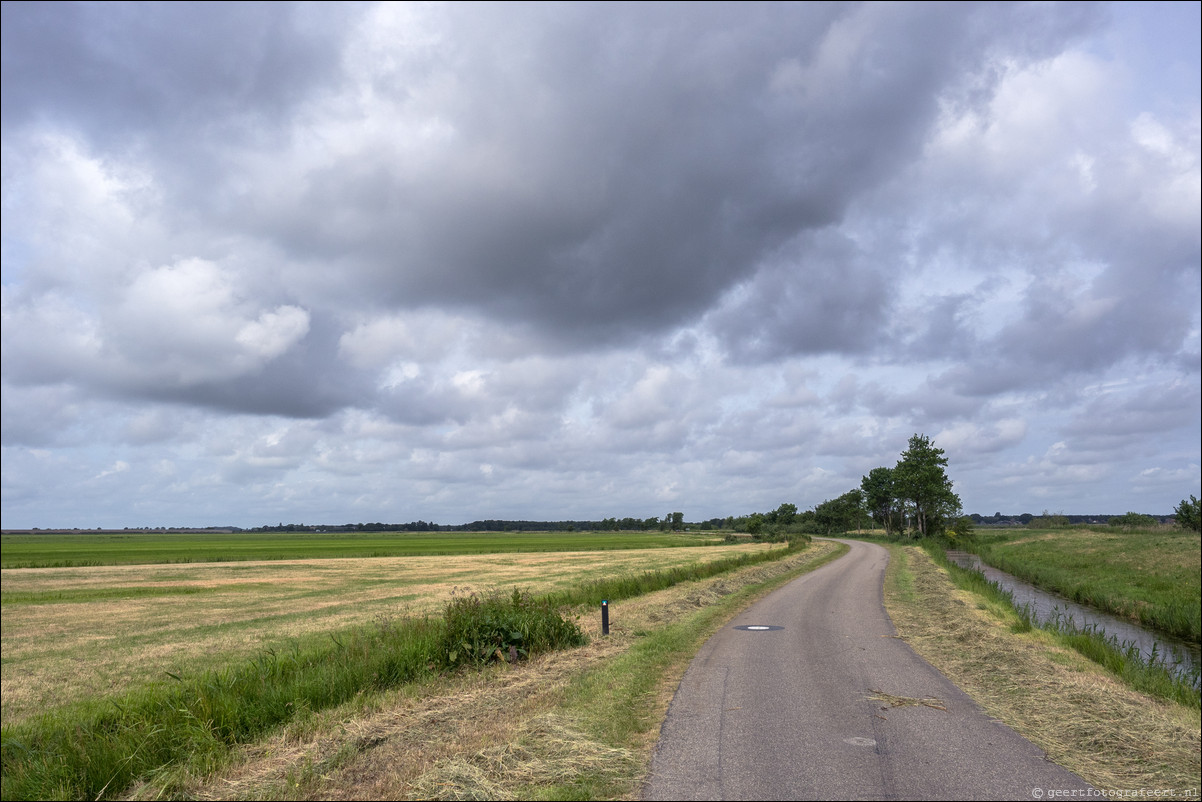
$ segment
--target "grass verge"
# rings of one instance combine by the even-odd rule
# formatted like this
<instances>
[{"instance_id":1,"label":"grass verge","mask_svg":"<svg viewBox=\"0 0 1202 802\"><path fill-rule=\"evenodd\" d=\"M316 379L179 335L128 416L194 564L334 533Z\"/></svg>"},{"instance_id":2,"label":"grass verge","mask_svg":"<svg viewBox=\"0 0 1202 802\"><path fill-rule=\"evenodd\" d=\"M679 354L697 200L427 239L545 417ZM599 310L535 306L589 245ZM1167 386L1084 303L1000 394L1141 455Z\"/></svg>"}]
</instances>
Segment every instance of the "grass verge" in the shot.
<instances>
[{"instance_id":1,"label":"grass verge","mask_svg":"<svg viewBox=\"0 0 1202 802\"><path fill-rule=\"evenodd\" d=\"M1200 743L1198 709L1135 691L1065 645L1053 633L1027 628L1007 601L955 587L948 573L917 547L890 546L891 558L885 582L885 604L902 638L986 710L1047 752L1048 757L1102 790L1175 789L1178 797L1198 798Z\"/></svg>"},{"instance_id":2,"label":"grass verge","mask_svg":"<svg viewBox=\"0 0 1202 802\"><path fill-rule=\"evenodd\" d=\"M1197 709L1202 708L1202 695L1197 667L1191 674L1176 673L1171 666L1159 660L1145 658L1134 644L1124 644L1096 629L1079 629L1073 625L1071 619L1056 619L1037 626L1055 636L1061 644L1069 647L1103 667L1136 690ZM987 599L996 606L1013 610L1018 619L1011 627L1015 632L1030 631L1035 625L1030 610L1014 606L1012 594L987 579L978 571L963 568L951 562L938 544L927 540L922 546L930 558L942 567L956 585Z\"/></svg>"}]
</instances>

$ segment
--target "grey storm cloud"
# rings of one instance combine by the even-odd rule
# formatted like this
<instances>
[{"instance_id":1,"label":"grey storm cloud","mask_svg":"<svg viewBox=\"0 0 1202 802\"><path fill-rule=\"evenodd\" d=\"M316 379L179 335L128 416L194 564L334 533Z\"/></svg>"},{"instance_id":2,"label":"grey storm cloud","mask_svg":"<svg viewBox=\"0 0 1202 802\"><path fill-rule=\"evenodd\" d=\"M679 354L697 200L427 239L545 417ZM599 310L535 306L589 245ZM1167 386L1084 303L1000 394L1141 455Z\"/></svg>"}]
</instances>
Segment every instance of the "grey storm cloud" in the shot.
<instances>
[{"instance_id":1,"label":"grey storm cloud","mask_svg":"<svg viewBox=\"0 0 1202 802\"><path fill-rule=\"evenodd\" d=\"M185 225L218 226L268 240L291 262L294 278L339 294L338 284L356 287L352 302L404 307L457 304L508 320L534 321L558 338L593 344L669 328L710 308L733 286L767 273L757 293L800 295L806 324L759 322L755 334L729 326L736 350L811 351L858 345L848 323L876 318L888 277L885 266L861 268L840 292L822 247L807 253L804 234L840 222L849 203L915 157L944 96L967 97L966 78L988 82L987 59L1053 46L1093 23L1090 13L1072 7L1041 16L1038 34L1007 35L1012 20L1029 12L1004 7L780 6L453 6L445 16L405 20L438 45L405 46L384 66L355 70L352 51L339 56L337 35L349 26L329 6L146 7L135 5L16 7L5 12L5 124L8 131L48 116L102 147L134 146L171 177L164 191ZM404 31L373 30L369 22L351 47L388 49ZM303 141L310 125L326 147ZM351 85L351 97L329 99Z\"/></svg>"},{"instance_id":2,"label":"grey storm cloud","mask_svg":"<svg viewBox=\"0 0 1202 802\"><path fill-rule=\"evenodd\" d=\"M295 5L267 2L229 5L117 3L5 3L3 14L3 124L7 130L36 120L76 128L95 143L114 148L143 145L166 149L181 139L195 141L198 127L222 136L238 130L240 124L264 126L336 74L341 48L338 32L348 20L342 4Z\"/></svg>"},{"instance_id":3,"label":"grey storm cloud","mask_svg":"<svg viewBox=\"0 0 1202 802\"><path fill-rule=\"evenodd\" d=\"M938 108L938 97L981 69L981 53L1018 44L998 40L987 16L1000 10L878 7L645 7L553 9L497 7L460 9L452 21L454 46L432 59L377 78L371 85L376 96L402 95L437 123L439 133L411 152L376 158L377 139L337 162L320 164L298 188L294 205L274 208L279 243L299 258L315 252L337 260L388 303L462 303L505 318L537 321L559 336L595 343L673 326L708 308L735 283L748 279L797 235L837 223L851 200L913 157ZM790 255L799 292L826 299L814 328L844 314L820 252L811 261L804 251ZM793 328L781 333L782 348L801 338L801 351L823 347ZM926 40L954 46L925 47Z\"/></svg>"}]
</instances>

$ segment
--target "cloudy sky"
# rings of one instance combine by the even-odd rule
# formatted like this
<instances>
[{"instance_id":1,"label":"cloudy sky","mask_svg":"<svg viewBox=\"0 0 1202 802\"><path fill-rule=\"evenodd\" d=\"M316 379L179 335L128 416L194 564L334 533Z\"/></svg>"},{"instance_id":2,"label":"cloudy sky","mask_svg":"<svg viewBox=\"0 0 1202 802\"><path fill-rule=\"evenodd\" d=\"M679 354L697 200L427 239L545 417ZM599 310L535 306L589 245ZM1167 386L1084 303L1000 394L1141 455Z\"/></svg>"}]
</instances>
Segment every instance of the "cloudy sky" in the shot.
<instances>
[{"instance_id":1,"label":"cloudy sky","mask_svg":"<svg viewBox=\"0 0 1202 802\"><path fill-rule=\"evenodd\" d=\"M968 512L1165 513L1200 486L1200 4L750 4L3 4L3 527L190 525L651 516L682 509L688 521L796 504L805 509L853 488L872 467L894 464L914 432L933 438Z\"/></svg>"}]
</instances>

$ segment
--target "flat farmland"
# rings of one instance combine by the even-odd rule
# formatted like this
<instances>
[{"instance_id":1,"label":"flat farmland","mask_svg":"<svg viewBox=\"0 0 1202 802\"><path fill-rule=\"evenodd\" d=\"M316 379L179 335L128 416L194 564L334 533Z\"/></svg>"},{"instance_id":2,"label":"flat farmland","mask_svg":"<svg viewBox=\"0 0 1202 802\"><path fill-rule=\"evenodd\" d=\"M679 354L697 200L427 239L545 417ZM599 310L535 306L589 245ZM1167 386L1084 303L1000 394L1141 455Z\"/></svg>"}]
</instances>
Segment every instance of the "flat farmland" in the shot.
<instances>
[{"instance_id":1,"label":"flat farmland","mask_svg":"<svg viewBox=\"0 0 1202 802\"><path fill-rule=\"evenodd\" d=\"M348 558L134 564L0 570L0 622L3 647L0 665L0 693L3 723L12 725L36 713L89 697L106 696L146 683L169 682L171 674L186 677L269 649L286 649L298 641L328 638L351 627L387 619L436 613L452 594L518 587L536 594L571 587L588 580L697 564L770 549L769 545L748 543L707 546L670 546L559 551L521 551ZM475 538L478 549L488 540L510 544L522 535L491 534ZM590 542L582 536L564 543L565 534L556 533L560 546ZM550 547L552 536L538 541Z\"/></svg>"},{"instance_id":2,"label":"flat farmland","mask_svg":"<svg viewBox=\"0 0 1202 802\"><path fill-rule=\"evenodd\" d=\"M128 531L124 532L69 532L9 533L0 534L0 568L62 567L133 564L213 562L323 558L342 558L619 549L710 545L722 542L720 536L702 533L610 532L342 532L253 533Z\"/></svg>"}]
</instances>

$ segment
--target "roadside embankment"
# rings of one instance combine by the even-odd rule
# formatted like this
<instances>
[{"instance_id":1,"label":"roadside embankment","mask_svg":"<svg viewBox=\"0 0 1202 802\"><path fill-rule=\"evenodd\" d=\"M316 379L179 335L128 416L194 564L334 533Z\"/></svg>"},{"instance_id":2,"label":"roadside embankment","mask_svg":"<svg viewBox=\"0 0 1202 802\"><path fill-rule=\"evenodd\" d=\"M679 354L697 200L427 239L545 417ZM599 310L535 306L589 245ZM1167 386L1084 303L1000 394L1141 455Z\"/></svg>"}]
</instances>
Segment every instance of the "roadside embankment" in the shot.
<instances>
[{"instance_id":1,"label":"roadside embankment","mask_svg":"<svg viewBox=\"0 0 1202 802\"><path fill-rule=\"evenodd\" d=\"M1053 634L1025 627L1008 603L959 589L921 548L894 546L885 586L885 604L902 638L986 710L1047 752L1049 757L1103 790L1175 791L1178 798L1197 798L1200 776L1199 754L1202 743L1198 709L1158 699L1132 689L1080 654L1059 644Z\"/></svg>"}]
</instances>

